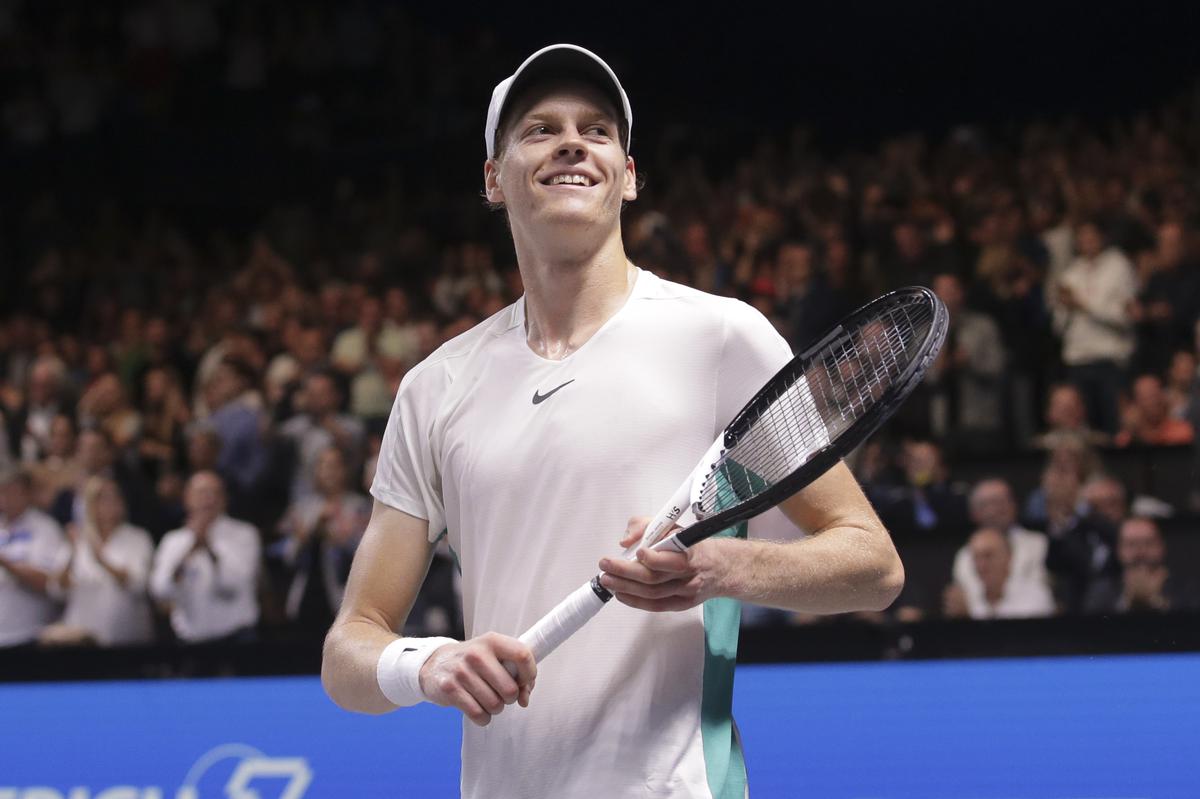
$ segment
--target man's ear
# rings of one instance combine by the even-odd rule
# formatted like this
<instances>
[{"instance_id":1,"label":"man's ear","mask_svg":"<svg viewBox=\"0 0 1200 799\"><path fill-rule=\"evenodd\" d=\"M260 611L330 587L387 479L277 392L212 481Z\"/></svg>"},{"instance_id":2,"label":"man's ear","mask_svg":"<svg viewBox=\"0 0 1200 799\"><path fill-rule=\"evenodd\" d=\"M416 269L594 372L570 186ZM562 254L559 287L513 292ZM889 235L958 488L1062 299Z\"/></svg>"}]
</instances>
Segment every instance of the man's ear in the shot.
<instances>
[{"instance_id":1,"label":"man's ear","mask_svg":"<svg viewBox=\"0 0 1200 799\"><path fill-rule=\"evenodd\" d=\"M503 191L499 184L500 171L498 163L493 159L487 159L484 165L485 195L488 202L495 204L502 204L504 201Z\"/></svg>"},{"instance_id":2,"label":"man's ear","mask_svg":"<svg viewBox=\"0 0 1200 799\"><path fill-rule=\"evenodd\" d=\"M628 155L623 176L624 182L622 195L622 199L627 202L636 200L637 196L637 176L635 163L633 157Z\"/></svg>"}]
</instances>

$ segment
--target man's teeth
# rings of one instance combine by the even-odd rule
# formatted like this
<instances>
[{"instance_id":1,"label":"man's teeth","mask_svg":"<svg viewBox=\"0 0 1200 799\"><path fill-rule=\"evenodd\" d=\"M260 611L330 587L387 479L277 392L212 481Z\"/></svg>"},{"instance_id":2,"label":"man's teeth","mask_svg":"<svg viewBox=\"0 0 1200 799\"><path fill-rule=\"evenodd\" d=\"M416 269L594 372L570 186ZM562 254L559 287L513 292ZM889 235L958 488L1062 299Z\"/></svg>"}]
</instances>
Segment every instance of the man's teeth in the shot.
<instances>
[{"instance_id":1,"label":"man's teeth","mask_svg":"<svg viewBox=\"0 0 1200 799\"><path fill-rule=\"evenodd\" d=\"M592 181L584 175L578 175L565 174L555 176L548 181L549 185L570 184L574 184L586 186L592 186Z\"/></svg>"}]
</instances>

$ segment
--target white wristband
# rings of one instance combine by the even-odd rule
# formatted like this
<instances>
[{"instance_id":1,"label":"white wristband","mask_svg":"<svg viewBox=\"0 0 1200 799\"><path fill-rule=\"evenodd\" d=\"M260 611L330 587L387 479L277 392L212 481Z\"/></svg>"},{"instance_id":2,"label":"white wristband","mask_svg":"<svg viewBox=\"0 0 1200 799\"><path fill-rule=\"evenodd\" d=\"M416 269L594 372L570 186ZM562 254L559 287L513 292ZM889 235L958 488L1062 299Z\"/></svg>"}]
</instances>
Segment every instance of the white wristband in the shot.
<instances>
[{"instance_id":1,"label":"white wristband","mask_svg":"<svg viewBox=\"0 0 1200 799\"><path fill-rule=\"evenodd\" d=\"M458 643L454 639L442 637L400 638L389 644L382 653L377 664L376 674L378 686L385 697L397 707L411 706L427 699L420 688L420 671L423 665L436 649L447 644Z\"/></svg>"}]
</instances>

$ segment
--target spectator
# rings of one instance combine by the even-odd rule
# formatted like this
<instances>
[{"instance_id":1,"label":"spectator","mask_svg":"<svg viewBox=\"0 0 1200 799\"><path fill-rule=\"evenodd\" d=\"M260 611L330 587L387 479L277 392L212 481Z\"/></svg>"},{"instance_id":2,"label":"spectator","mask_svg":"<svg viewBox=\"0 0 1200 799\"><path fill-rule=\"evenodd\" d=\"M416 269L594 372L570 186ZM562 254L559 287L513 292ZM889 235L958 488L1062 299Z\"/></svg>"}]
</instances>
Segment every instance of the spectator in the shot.
<instances>
[{"instance_id":1,"label":"spectator","mask_svg":"<svg viewBox=\"0 0 1200 799\"><path fill-rule=\"evenodd\" d=\"M1045 565L1048 541L1044 534L1025 529L1017 523L1017 505L1009 484L1000 478L990 478L978 482L968 497L971 521L977 528L1001 531L1006 538L1009 561L1008 582L1012 585L1012 595L1027 596L1037 591L1029 585L1037 585L1048 592L1049 580ZM984 589L974 563L970 544L961 547L954 559L953 580L964 592L969 607L976 608L982 607Z\"/></svg>"},{"instance_id":2,"label":"spectator","mask_svg":"<svg viewBox=\"0 0 1200 799\"><path fill-rule=\"evenodd\" d=\"M1170 366L1168 370L1165 391L1170 417L1187 421L1193 387L1200 379L1200 365L1195 354L1189 350L1178 350L1172 356Z\"/></svg>"},{"instance_id":3,"label":"spectator","mask_svg":"<svg viewBox=\"0 0 1200 799\"><path fill-rule=\"evenodd\" d=\"M1033 441L1038 448L1050 450L1056 449L1065 444L1086 447L1104 446L1111 443L1112 436L1088 427L1087 412L1082 395L1075 385L1068 383L1060 383L1053 386L1049 393L1045 415L1048 430Z\"/></svg>"},{"instance_id":4,"label":"spectator","mask_svg":"<svg viewBox=\"0 0 1200 799\"><path fill-rule=\"evenodd\" d=\"M1105 433L1115 433L1119 423L1117 403L1134 345L1132 322L1129 312L1135 289L1133 269L1127 257L1120 250L1106 245L1103 231L1098 222L1087 220L1076 227L1077 257L1063 274L1053 294L1055 327L1062 337L1062 359L1067 366L1069 380L1079 387L1087 405L1091 424Z\"/></svg>"},{"instance_id":5,"label":"spectator","mask_svg":"<svg viewBox=\"0 0 1200 799\"><path fill-rule=\"evenodd\" d=\"M261 546L257 530L250 525L225 516L225 494L220 477L210 470L193 474L186 485L184 501L187 516L184 528L170 532L164 537L155 554L150 581L150 592L169 615L173 630L180 641L251 640L259 617L257 590Z\"/></svg>"},{"instance_id":6,"label":"spectator","mask_svg":"<svg viewBox=\"0 0 1200 799\"><path fill-rule=\"evenodd\" d=\"M315 493L302 499L289 509L280 528L287 535L282 554L290 575L285 604L286 618L311 635L320 636L326 632L340 607L353 556L370 515L370 502L362 495L349 490L349 475L344 456L336 447L330 446L319 453L314 473Z\"/></svg>"},{"instance_id":7,"label":"spectator","mask_svg":"<svg viewBox=\"0 0 1200 799\"><path fill-rule=\"evenodd\" d=\"M776 272L782 285L784 311L787 322L788 340L794 351L799 352L815 343L822 335L838 321L834 300L820 275L816 272L812 247L806 243L794 240L787 240L779 247L776 262Z\"/></svg>"},{"instance_id":8,"label":"spectator","mask_svg":"<svg viewBox=\"0 0 1200 799\"><path fill-rule=\"evenodd\" d=\"M134 444L141 432L141 416L130 403L127 392L115 372L105 372L96 378L80 398L78 411L81 427L95 427L104 430L116 449L123 452Z\"/></svg>"},{"instance_id":9,"label":"spectator","mask_svg":"<svg viewBox=\"0 0 1200 799\"><path fill-rule=\"evenodd\" d=\"M231 357L223 360L215 368L206 388L204 399L212 414L204 422L216 432L221 444L216 466L224 481L240 495L249 491L258 479L265 465L266 453L262 435L265 420L261 411L261 401L254 388L256 375L247 363Z\"/></svg>"},{"instance_id":10,"label":"spectator","mask_svg":"<svg viewBox=\"0 0 1200 799\"><path fill-rule=\"evenodd\" d=\"M967 309L961 280L955 274L941 273L934 278L933 289L946 305L950 315L950 324L946 342L929 375L928 382L936 386L936 399L932 407L936 420L932 430L969 449L995 449L999 443L1003 419L1003 379L1005 355L999 331L994 321L987 316Z\"/></svg>"},{"instance_id":11,"label":"spectator","mask_svg":"<svg viewBox=\"0 0 1200 799\"><path fill-rule=\"evenodd\" d=\"M59 414L52 420L46 452L40 461L29 466L29 472L34 482L35 506L44 509L51 508L55 499L60 492L70 489L78 481L80 466L76 457L77 433L73 417L68 414Z\"/></svg>"},{"instance_id":12,"label":"spectator","mask_svg":"<svg viewBox=\"0 0 1200 799\"><path fill-rule=\"evenodd\" d=\"M347 455L347 462L352 470L357 470L361 462L365 434L362 421L340 412L342 400L341 390L336 377L328 371L313 371L305 380L302 399L303 412L281 425L280 433L292 442L297 458L292 487L292 498L294 502L314 494L313 475L317 459L321 451L334 445Z\"/></svg>"},{"instance_id":13,"label":"spectator","mask_svg":"<svg viewBox=\"0 0 1200 799\"><path fill-rule=\"evenodd\" d=\"M51 583L54 595L66 601L62 621L43 630L40 641L47 644L93 643L103 646L146 644L153 639L153 626L146 590L154 548L150 534L126 522L124 502L117 484L109 478L93 477L84 486L84 523L69 528L70 543L66 562L57 570Z\"/></svg>"},{"instance_id":14,"label":"spectator","mask_svg":"<svg viewBox=\"0 0 1200 799\"><path fill-rule=\"evenodd\" d=\"M105 431L98 429L85 429L78 436L77 452L78 470L75 484L60 491L51 506L51 513L60 525L79 524L83 521L82 490L88 479L95 476L111 477L120 486L127 511L133 524L146 529L155 529L157 525L157 511L139 472L121 460L117 460L112 440Z\"/></svg>"},{"instance_id":15,"label":"spectator","mask_svg":"<svg viewBox=\"0 0 1200 799\"><path fill-rule=\"evenodd\" d=\"M373 357L377 356L395 361L403 362L411 357L416 347L414 333L399 326L389 318L384 317L383 303L376 297L366 296L359 307L358 324L342 332L334 339L330 357L334 368L347 375L352 375L363 369Z\"/></svg>"},{"instance_id":16,"label":"spectator","mask_svg":"<svg viewBox=\"0 0 1200 799\"><path fill-rule=\"evenodd\" d=\"M1053 463L1043 472L1042 485L1046 497L1048 544L1046 566L1052 577L1055 596L1060 606L1070 612L1080 612L1089 591L1102 590L1100 586L1117 578L1119 570L1114 551L1116 538L1115 528L1104 519L1091 512L1081 500L1081 483L1079 470Z\"/></svg>"},{"instance_id":17,"label":"spectator","mask_svg":"<svg viewBox=\"0 0 1200 799\"><path fill-rule=\"evenodd\" d=\"M1087 481L1083 490L1083 497L1090 511L1104 519L1116 529L1119 529L1129 514L1129 507L1127 493L1123 484L1115 478L1107 475L1097 475Z\"/></svg>"},{"instance_id":18,"label":"spectator","mask_svg":"<svg viewBox=\"0 0 1200 799\"><path fill-rule=\"evenodd\" d=\"M879 513L897 539L915 535L962 535L968 524L966 501L961 489L950 481L940 447L931 441L914 441L905 445L902 457L905 484L880 496L881 503Z\"/></svg>"},{"instance_id":19,"label":"spectator","mask_svg":"<svg viewBox=\"0 0 1200 799\"><path fill-rule=\"evenodd\" d=\"M1151 262L1151 273L1131 308L1132 317L1138 324L1139 364L1145 371L1160 372L1167 368L1169 355L1179 348L1190 344L1191 326L1200 311L1200 268L1188 252L1187 232L1179 223L1169 222L1158 227L1156 249L1148 255Z\"/></svg>"},{"instance_id":20,"label":"spectator","mask_svg":"<svg viewBox=\"0 0 1200 799\"><path fill-rule=\"evenodd\" d=\"M66 544L61 527L54 519L31 505L33 484L28 472L11 469L0 474L0 648L32 642L43 628L56 617L59 607L49 594L50 575L60 561Z\"/></svg>"},{"instance_id":21,"label":"spectator","mask_svg":"<svg viewBox=\"0 0 1200 799\"><path fill-rule=\"evenodd\" d=\"M1121 567L1121 578L1119 582L1105 582L1097 584L1088 594L1085 606L1088 613L1105 613L1160 612L1195 609L1197 597L1194 587L1180 585L1172 576L1166 562L1166 545L1154 519L1133 517L1124 521L1120 528L1118 544L1118 557Z\"/></svg>"},{"instance_id":22,"label":"spectator","mask_svg":"<svg viewBox=\"0 0 1200 799\"><path fill-rule=\"evenodd\" d=\"M1160 380L1156 375L1142 375L1134 382L1132 402L1128 405L1124 414L1123 428L1115 439L1115 444L1122 447L1134 444L1146 446L1166 446L1192 443L1194 433L1190 422L1170 416L1168 400Z\"/></svg>"},{"instance_id":23,"label":"spectator","mask_svg":"<svg viewBox=\"0 0 1200 799\"><path fill-rule=\"evenodd\" d=\"M138 445L143 467L150 476L156 477L180 465L185 444L184 432L190 419L190 413L178 374L171 366L155 366L148 368L142 378L143 431Z\"/></svg>"},{"instance_id":24,"label":"spectator","mask_svg":"<svg viewBox=\"0 0 1200 799\"><path fill-rule=\"evenodd\" d=\"M19 448L20 459L27 464L35 463L43 457L49 449L52 423L57 414L71 411L65 383L65 367L58 358L42 356L36 359L30 368L25 403L12 415L9 437Z\"/></svg>"},{"instance_id":25,"label":"spectator","mask_svg":"<svg viewBox=\"0 0 1200 799\"><path fill-rule=\"evenodd\" d=\"M985 527L978 530L972 535L967 544L974 581L982 588L978 592L970 591L957 580L948 588L945 603L948 616L960 615L965 604L966 614L975 619L1039 617L1052 615L1055 611L1054 600L1048 587L1043 582L1014 580L1012 564L1013 556L1008 537L1000 530Z\"/></svg>"}]
</instances>

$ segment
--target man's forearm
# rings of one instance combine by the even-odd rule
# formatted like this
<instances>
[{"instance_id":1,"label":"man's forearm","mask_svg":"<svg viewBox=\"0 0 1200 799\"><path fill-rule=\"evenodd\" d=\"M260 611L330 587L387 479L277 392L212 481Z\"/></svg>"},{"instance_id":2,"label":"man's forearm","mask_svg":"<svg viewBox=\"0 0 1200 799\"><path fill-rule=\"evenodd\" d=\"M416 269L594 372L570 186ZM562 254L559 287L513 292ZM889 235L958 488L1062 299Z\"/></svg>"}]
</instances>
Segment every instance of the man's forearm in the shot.
<instances>
[{"instance_id":1,"label":"man's forearm","mask_svg":"<svg viewBox=\"0 0 1200 799\"><path fill-rule=\"evenodd\" d=\"M335 621L325 640L321 674L323 686L335 703L346 710L371 714L381 714L397 709L380 691L376 671L382 651L398 637L378 623L362 618Z\"/></svg>"},{"instance_id":2,"label":"man's forearm","mask_svg":"<svg viewBox=\"0 0 1200 799\"><path fill-rule=\"evenodd\" d=\"M5 559L0 559L0 567L8 571L25 589L41 594L46 594L48 589L49 577L48 573L39 569Z\"/></svg>"},{"instance_id":3,"label":"man's forearm","mask_svg":"<svg viewBox=\"0 0 1200 799\"><path fill-rule=\"evenodd\" d=\"M886 533L840 526L799 541L783 543L722 538L704 542L706 558L711 558L717 574L716 594L762 605L809 613L828 614L867 610L876 611L885 609L893 602L903 586L903 567Z\"/></svg>"}]
</instances>

